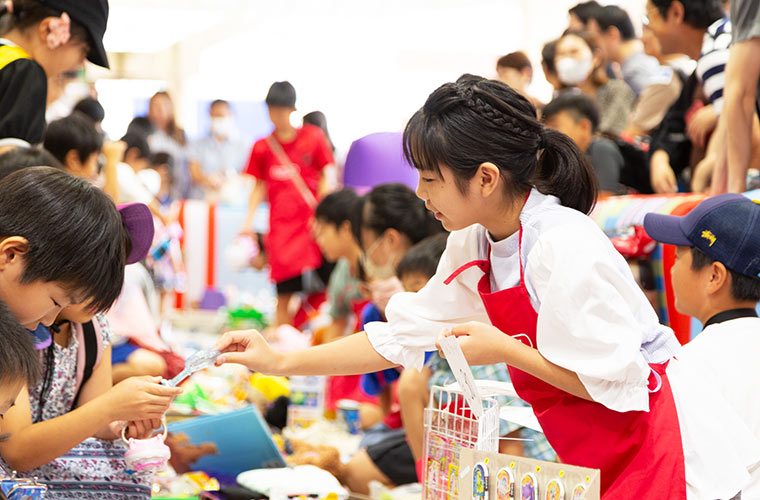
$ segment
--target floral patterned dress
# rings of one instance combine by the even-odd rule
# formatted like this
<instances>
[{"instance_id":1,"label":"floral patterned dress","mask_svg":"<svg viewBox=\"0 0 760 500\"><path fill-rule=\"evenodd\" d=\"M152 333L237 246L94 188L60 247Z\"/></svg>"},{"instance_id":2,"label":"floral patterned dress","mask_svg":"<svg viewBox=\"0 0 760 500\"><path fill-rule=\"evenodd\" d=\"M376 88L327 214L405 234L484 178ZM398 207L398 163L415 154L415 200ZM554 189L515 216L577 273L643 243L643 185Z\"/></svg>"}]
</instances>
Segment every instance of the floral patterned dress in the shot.
<instances>
[{"instance_id":1,"label":"floral patterned dress","mask_svg":"<svg viewBox=\"0 0 760 500\"><path fill-rule=\"evenodd\" d=\"M39 468L23 473L23 477L37 477L49 487L46 498L57 500L150 500L152 477L134 477L125 472L126 465L124 460L125 446L120 440L108 441L91 438L79 444L66 454ZM51 386L45 398L42 410L42 421L58 417L70 411L77 393L76 381L78 341L75 335L71 335L68 347L62 347L54 342L54 372ZM104 347L110 343L111 331L105 316L97 314L94 319L96 330L102 334ZM42 381L29 392L33 422L37 424Z\"/></svg>"}]
</instances>

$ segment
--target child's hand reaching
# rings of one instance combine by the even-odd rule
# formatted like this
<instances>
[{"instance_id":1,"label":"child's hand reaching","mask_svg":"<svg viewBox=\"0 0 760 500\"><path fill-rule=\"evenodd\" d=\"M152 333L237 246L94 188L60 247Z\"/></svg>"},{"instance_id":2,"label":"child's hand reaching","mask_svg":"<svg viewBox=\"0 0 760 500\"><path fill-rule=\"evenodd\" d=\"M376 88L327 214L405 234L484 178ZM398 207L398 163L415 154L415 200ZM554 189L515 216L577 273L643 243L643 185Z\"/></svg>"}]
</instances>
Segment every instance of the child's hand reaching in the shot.
<instances>
[{"instance_id":1,"label":"child's hand reaching","mask_svg":"<svg viewBox=\"0 0 760 500\"><path fill-rule=\"evenodd\" d=\"M142 439L146 439L152 436L155 430L160 429L162 424L160 418L156 419L154 419L132 421L127 424L127 429L125 435L127 438Z\"/></svg>"},{"instance_id":2,"label":"child's hand reaching","mask_svg":"<svg viewBox=\"0 0 760 500\"><path fill-rule=\"evenodd\" d=\"M246 331L234 331L225 333L213 348L223 353L215 360L217 366L227 363L242 364L251 370L267 374L277 374L282 360L282 354L272 349L262 335L257 330L248 330Z\"/></svg>"},{"instance_id":3,"label":"child's hand reaching","mask_svg":"<svg viewBox=\"0 0 760 500\"><path fill-rule=\"evenodd\" d=\"M183 391L179 388L168 387L160 384L161 377L141 376L143 377L130 377L116 385L104 394L103 398L110 415L111 420L136 421L151 419L160 419L167 410L172 400Z\"/></svg>"}]
</instances>

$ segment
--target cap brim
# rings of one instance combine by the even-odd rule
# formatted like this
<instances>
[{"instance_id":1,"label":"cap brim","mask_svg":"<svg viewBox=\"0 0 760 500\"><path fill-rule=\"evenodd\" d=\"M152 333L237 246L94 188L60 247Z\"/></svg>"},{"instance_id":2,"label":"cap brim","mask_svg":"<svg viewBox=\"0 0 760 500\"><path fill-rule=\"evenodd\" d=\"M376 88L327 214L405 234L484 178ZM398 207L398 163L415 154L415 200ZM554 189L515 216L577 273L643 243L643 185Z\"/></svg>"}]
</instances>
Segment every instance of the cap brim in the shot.
<instances>
[{"instance_id":1,"label":"cap brim","mask_svg":"<svg viewBox=\"0 0 760 500\"><path fill-rule=\"evenodd\" d=\"M693 246L682 229L680 223L682 217L654 213L650 213L645 216L643 225L645 230L650 237L655 240L662 243L680 246Z\"/></svg>"},{"instance_id":2,"label":"cap brim","mask_svg":"<svg viewBox=\"0 0 760 500\"><path fill-rule=\"evenodd\" d=\"M107 69L111 69L110 68L105 48L101 40L92 40L93 45L91 49L88 54L87 59L92 63Z\"/></svg>"},{"instance_id":3,"label":"cap brim","mask_svg":"<svg viewBox=\"0 0 760 500\"><path fill-rule=\"evenodd\" d=\"M140 261L144 259L149 251L153 241L155 230L152 213L146 204L139 203L131 203L133 204L121 205L118 207L125 227L129 234L131 241L131 251L127 258L126 264L132 264Z\"/></svg>"}]
</instances>

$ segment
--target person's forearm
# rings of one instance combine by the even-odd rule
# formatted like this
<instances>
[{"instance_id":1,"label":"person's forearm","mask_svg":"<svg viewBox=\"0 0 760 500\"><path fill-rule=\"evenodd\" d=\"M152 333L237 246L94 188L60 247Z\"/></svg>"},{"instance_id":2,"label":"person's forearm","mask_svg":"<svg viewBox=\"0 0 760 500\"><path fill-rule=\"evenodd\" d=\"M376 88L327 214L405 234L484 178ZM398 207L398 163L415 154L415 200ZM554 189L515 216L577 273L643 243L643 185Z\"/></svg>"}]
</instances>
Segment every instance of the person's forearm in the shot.
<instances>
[{"instance_id":1,"label":"person's forearm","mask_svg":"<svg viewBox=\"0 0 760 500\"><path fill-rule=\"evenodd\" d=\"M549 361L541 355L539 351L520 342L509 342L509 348L505 354L505 361L509 365L536 377L557 388L582 399L593 401L585 387L576 373L559 366Z\"/></svg>"},{"instance_id":2,"label":"person's forearm","mask_svg":"<svg viewBox=\"0 0 760 500\"><path fill-rule=\"evenodd\" d=\"M12 469L22 472L42 466L61 456L86 439L93 436L95 430L102 429L112 421L107 410L103 406L102 402L92 401L68 413L56 418L31 425L17 432L12 433L11 438L0 446L0 452L3 458Z\"/></svg>"},{"instance_id":3,"label":"person's forearm","mask_svg":"<svg viewBox=\"0 0 760 500\"><path fill-rule=\"evenodd\" d=\"M760 65L757 61L756 51L760 46L760 40L752 39L732 45L728 62L726 68L726 78L723 115L725 115L727 133L728 189L732 192L743 192L746 187L746 173L749 166L751 155L752 130L754 115L754 108L760 73Z\"/></svg>"},{"instance_id":4,"label":"person's forearm","mask_svg":"<svg viewBox=\"0 0 760 500\"><path fill-rule=\"evenodd\" d=\"M105 183L104 181L103 191L112 199L114 203L119 203L119 188L117 170L119 159L107 156L104 167L104 175Z\"/></svg>"},{"instance_id":5,"label":"person's forearm","mask_svg":"<svg viewBox=\"0 0 760 500\"><path fill-rule=\"evenodd\" d=\"M248 203L248 209L244 223L244 229L250 229L254 219L255 214L260 204L264 201L266 193L266 184L262 181L257 179L255 185L251 191Z\"/></svg>"},{"instance_id":6,"label":"person's forearm","mask_svg":"<svg viewBox=\"0 0 760 500\"><path fill-rule=\"evenodd\" d=\"M387 360L373 348L365 332L360 332L331 343L299 351L283 354L273 375L353 375L373 372L393 367L397 365Z\"/></svg>"}]
</instances>

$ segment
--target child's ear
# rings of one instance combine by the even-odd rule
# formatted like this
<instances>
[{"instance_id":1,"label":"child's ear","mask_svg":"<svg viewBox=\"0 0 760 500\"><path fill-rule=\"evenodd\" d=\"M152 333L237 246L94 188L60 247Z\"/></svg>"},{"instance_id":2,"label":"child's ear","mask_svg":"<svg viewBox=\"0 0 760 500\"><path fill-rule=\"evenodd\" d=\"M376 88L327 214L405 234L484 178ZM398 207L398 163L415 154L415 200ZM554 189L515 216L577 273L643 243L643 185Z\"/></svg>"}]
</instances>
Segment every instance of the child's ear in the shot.
<instances>
[{"instance_id":1,"label":"child's ear","mask_svg":"<svg viewBox=\"0 0 760 500\"><path fill-rule=\"evenodd\" d=\"M711 264L710 269L710 280L707 285L707 293L712 294L716 293L726 286L730 286L730 277L727 268L721 263L716 261Z\"/></svg>"},{"instance_id":2,"label":"child's ear","mask_svg":"<svg viewBox=\"0 0 760 500\"><path fill-rule=\"evenodd\" d=\"M29 247L28 240L21 236L11 236L0 241L0 269L17 261L17 259L28 251Z\"/></svg>"},{"instance_id":3,"label":"child's ear","mask_svg":"<svg viewBox=\"0 0 760 500\"><path fill-rule=\"evenodd\" d=\"M500 183L500 170L497 166L490 162L484 162L479 166L478 171L475 177L477 183L477 187L480 191L482 196L486 197L495 192Z\"/></svg>"},{"instance_id":4,"label":"child's ear","mask_svg":"<svg viewBox=\"0 0 760 500\"><path fill-rule=\"evenodd\" d=\"M77 151L72 149L68 151L65 155L64 159L65 167L72 169L76 169L78 170L82 168L82 162Z\"/></svg>"}]
</instances>

